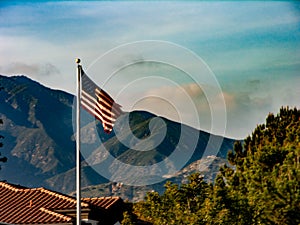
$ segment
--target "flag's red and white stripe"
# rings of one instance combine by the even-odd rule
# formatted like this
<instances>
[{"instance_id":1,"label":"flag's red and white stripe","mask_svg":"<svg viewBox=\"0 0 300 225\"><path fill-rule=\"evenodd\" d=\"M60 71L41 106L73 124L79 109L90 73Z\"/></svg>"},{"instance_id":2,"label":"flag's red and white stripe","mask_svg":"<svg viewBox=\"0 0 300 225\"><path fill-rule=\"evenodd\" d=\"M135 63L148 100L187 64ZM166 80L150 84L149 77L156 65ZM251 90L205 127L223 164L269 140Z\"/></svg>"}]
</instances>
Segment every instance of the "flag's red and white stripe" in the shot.
<instances>
[{"instance_id":1,"label":"flag's red and white stripe","mask_svg":"<svg viewBox=\"0 0 300 225\"><path fill-rule=\"evenodd\" d=\"M109 133L112 131L114 124L116 120L122 113L121 106L114 101L106 92L99 87L86 75L81 68L81 81L82 85L81 92L81 106L102 123L105 132Z\"/></svg>"}]
</instances>

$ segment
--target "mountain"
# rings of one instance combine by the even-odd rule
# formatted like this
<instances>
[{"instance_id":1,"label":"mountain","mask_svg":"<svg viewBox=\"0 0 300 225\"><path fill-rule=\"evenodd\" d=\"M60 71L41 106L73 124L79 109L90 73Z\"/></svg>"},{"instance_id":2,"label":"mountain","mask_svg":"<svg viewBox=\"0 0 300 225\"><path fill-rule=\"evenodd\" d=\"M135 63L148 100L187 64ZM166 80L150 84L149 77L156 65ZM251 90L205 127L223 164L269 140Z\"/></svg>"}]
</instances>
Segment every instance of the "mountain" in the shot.
<instances>
[{"instance_id":1,"label":"mountain","mask_svg":"<svg viewBox=\"0 0 300 225\"><path fill-rule=\"evenodd\" d=\"M125 185L121 183L111 182L107 182L95 185L87 186L83 188L81 193L83 197L89 197L114 196L118 196L125 200L132 202L138 202L143 200L147 192L152 192L154 190L160 194L163 194L165 190L164 184L168 181L178 184L187 183L189 175L196 172L200 172L204 177L205 181L212 183L215 179L218 173L220 168L225 164L229 165L227 160L223 158L215 156L207 156L190 164L176 173L172 175L166 175L164 180L160 182L154 184L142 186L133 186ZM76 192L71 192L70 195L76 195Z\"/></svg>"},{"instance_id":2,"label":"mountain","mask_svg":"<svg viewBox=\"0 0 300 225\"><path fill-rule=\"evenodd\" d=\"M82 177L82 187L90 187L101 184L109 186L110 182L132 184L136 186L151 185L162 182L167 178L183 177L180 173L181 169L188 166L204 157L204 159L216 154L218 158L225 159L229 149L233 148L234 140L213 135L144 111L135 111L122 115L116 122L114 131L110 134L105 133L100 123L84 111L82 111L81 131ZM0 117L4 123L0 127L0 134L4 136L4 146L1 150L2 154L8 157L8 162L3 165L0 174L0 179L30 187L39 186L44 186L60 192L69 193L75 190L75 146L73 125L74 111L74 96L65 92L48 88L24 76L14 76L10 77L0 76L0 84L3 88L0 93Z\"/></svg>"},{"instance_id":3,"label":"mountain","mask_svg":"<svg viewBox=\"0 0 300 225\"><path fill-rule=\"evenodd\" d=\"M228 151L233 146L234 140L212 135L208 133L194 129L185 125L164 118L160 118L150 113L142 111L134 111L130 113L126 113L118 119L115 125L115 129L122 131L117 136L113 133L111 137L103 141L96 138L89 138L88 145L83 140L82 149L82 153L84 157L82 164L82 172L84 175L82 181L83 186L92 186L111 181L119 183L131 184L133 186L145 186L155 184L165 180L170 177L174 177L179 170L201 159L205 150L204 159L214 156L214 149L220 149L217 152L218 159L225 159ZM55 187L66 192L74 191L75 177L69 175L74 174L74 168L64 173L59 174L46 180L49 187L53 188ZM92 127L90 123L83 128L82 137L95 137L99 135L105 137L101 126ZM92 152L88 151L91 147L95 147ZM207 178L213 175L207 172ZM125 126L128 122L129 126ZM165 129L161 128L165 125Z\"/></svg>"},{"instance_id":4,"label":"mountain","mask_svg":"<svg viewBox=\"0 0 300 225\"><path fill-rule=\"evenodd\" d=\"M65 171L74 167L75 153L74 149L75 145L74 140L70 140L73 134L72 119L73 96L64 92L47 88L32 80L24 76L20 76L10 77L0 76L0 84L3 88L0 93L0 100L1 104L0 111L0 115L3 120L3 124L0 128L0 132L6 138L3 140L4 146L1 154L8 156L8 162L2 166L0 174L0 179L4 179L14 183L19 183L28 186L34 186L43 184L44 179Z\"/></svg>"}]
</instances>

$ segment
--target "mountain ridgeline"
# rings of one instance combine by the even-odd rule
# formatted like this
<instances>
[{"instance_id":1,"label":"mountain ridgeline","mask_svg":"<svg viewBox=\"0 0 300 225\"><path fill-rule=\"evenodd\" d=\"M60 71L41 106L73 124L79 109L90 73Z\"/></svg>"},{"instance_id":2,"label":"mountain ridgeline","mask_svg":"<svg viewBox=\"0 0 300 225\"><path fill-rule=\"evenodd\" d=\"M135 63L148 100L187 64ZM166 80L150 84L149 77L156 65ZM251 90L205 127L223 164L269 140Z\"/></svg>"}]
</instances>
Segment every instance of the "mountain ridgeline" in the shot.
<instances>
[{"instance_id":1,"label":"mountain ridgeline","mask_svg":"<svg viewBox=\"0 0 300 225\"><path fill-rule=\"evenodd\" d=\"M9 182L31 187L44 186L60 192L69 193L75 190L75 161L74 114L74 96L65 92L48 88L24 76L14 76L10 77L0 76L0 85L4 88L0 93L0 118L4 121L0 128L0 133L5 137L3 141L4 145L2 152L8 159L7 163L3 164L0 174L0 180L5 180ZM202 156L208 157L217 153L217 158L225 159L228 151L233 148L234 140L213 135L161 117L156 116L148 112L142 111L135 111L125 114L118 118L114 130L110 135L104 132L100 123L95 121L93 117L82 111L82 186L86 187L96 185L107 184L110 180L135 182L129 179L138 177L137 172L131 168L140 167L150 167L152 171L146 171L149 176L145 182L151 183L151 178L153 184L167 177L176 176L177 171L200 160ZM116 162L122 162L121 166Z\"/></svg>"},{"instance_id":2,"label":"mountain ridgeline","mask_svg":"<svg viewBox=\"0 0 300 225\"><path fill-rule=\"evenodd\" d=\"M134 224L136 217L155 225L167 224L172 225L183 224L188 225L201 224L205 225L218 224L244 225L255 224L282 225L300 225L300 219L300 141L300 110L296 108L282 107L277 115L271 113L267 116L265 124L258 125L250 135L244 139L243 143L239 141L235 142L233 152L228 152L228 161L234 168L223 165L213 184L207 183L199 173L194 173L188 178L188 182L179 185L170 181L165 184L165 190L161 194L156 191L148 192L145 199L136 204L125 214L122 224Z\"/></svg>"}]
</instances>

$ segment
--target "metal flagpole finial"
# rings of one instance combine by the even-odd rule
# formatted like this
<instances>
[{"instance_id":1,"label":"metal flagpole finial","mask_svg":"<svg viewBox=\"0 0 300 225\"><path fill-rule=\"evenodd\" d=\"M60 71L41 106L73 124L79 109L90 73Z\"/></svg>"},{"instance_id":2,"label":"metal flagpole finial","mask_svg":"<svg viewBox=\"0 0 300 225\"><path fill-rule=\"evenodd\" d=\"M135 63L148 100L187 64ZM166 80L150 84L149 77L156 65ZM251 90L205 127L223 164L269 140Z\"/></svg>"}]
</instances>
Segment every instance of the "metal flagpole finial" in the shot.
<instances>
[{"instance_id":1,"label":"metal flagpole finial","mask_svg":"<svg viewBox=\"0 0 300 225\"><path fill-rule=\"evenodd\" d=\"M81 60L78 58L76 58L75 62L78 64L80 64Z\"/></svg>"}]
</instances>

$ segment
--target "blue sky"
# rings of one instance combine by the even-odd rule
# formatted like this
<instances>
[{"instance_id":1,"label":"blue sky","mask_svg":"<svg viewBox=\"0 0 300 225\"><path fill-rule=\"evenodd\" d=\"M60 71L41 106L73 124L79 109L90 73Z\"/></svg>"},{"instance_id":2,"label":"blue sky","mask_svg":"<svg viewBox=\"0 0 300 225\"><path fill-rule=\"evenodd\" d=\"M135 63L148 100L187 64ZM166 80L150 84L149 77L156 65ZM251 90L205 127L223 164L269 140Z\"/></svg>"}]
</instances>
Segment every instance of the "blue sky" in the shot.
<instances>
[{"instance_id":1,"label":"blue sky","mask_svg":"<svg viewBox=\"0 0 300 225\"><path fill-rule=\"evenodd\" d=\"M76 71L75 58L80 57L87 72L99 85L104 87L126 110L143 109L215 133L237 138L243 138L250 134L257 124L263 123L268 112L278 113L280 107L288 105L300 107L300 50L300 7L298 2L256 1L251 2L169 1L164 2L150 1L0 1L0 74L9 75L24 74L51 88L64 90L75 94ZM224 110L220 108L224 99L226 106L226 130L223 129ZM187 104L187 98L192 100L193 106ZM198 60L193 61L193 56L197 56ZM209 93L209 89L218 91ZM196 116L191 112L196 109ZM209 82L210 77L215 81ZM135 96L144 96L139 99Z\"/></svg>"}]
</instances>

